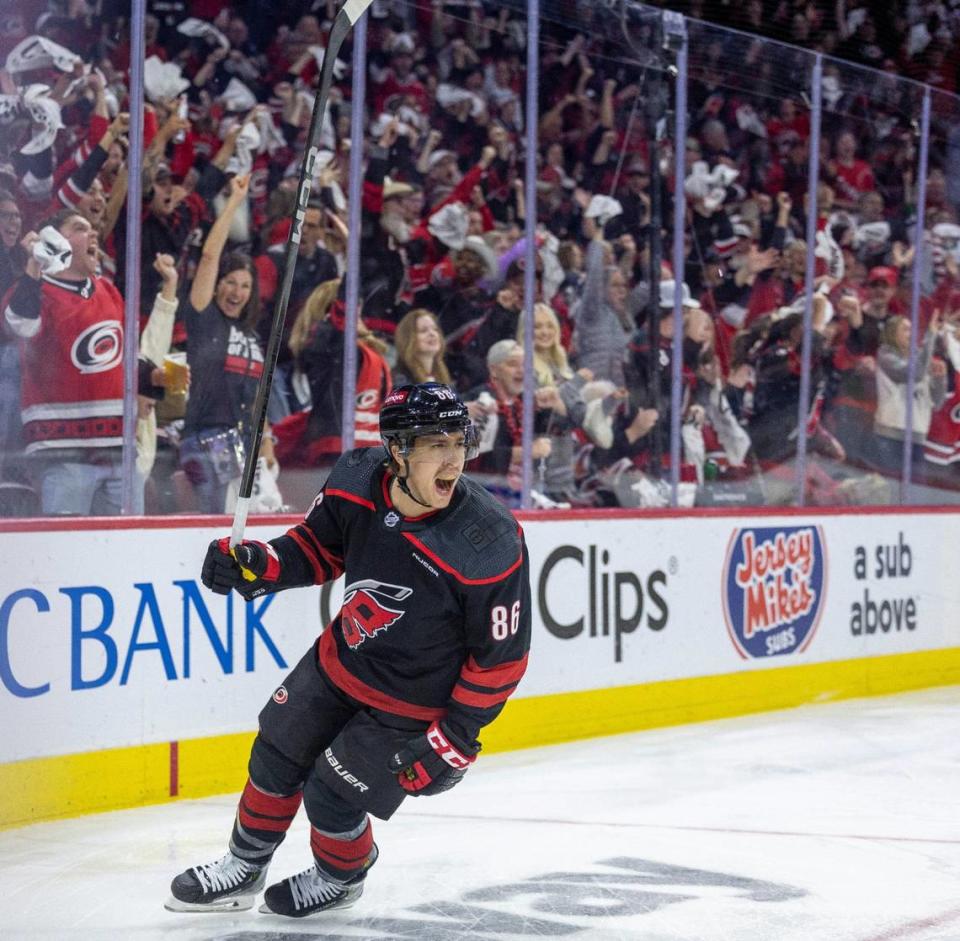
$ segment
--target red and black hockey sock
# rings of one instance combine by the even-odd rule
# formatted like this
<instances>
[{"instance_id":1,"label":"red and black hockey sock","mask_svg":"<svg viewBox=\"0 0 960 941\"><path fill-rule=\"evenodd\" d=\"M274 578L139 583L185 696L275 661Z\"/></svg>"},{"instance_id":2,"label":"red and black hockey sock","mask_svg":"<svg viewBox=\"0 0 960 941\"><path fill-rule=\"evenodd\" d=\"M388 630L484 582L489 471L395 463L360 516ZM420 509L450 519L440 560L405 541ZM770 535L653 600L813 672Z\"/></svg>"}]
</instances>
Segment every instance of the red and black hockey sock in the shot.
<instances>
[{"instance_id":1,"label":"red and black hockey sock","mask_svg":"<svg viewBox=\"0 0 960 941\"><path fill-rule=\"evenodd\" d=\"M259 789L249 778L240 799L230 842L230 850L237 856L252 864L263 866L269 863L275 850L282 842L300 806L302 799L302 791L286 796L271 794Z\"/></svg>"},{"instance_id":2,"label":"red and black hockey sock","mask_svg":"<svg viewBox=\"0 0 960 941\"><path fill-rule=\"evenodd\" d=\"M338 882L350 882L363 876L377 859L377 847L373 840L372 825L367 817L358 827L349 832L333 834L322 832L311 825L311 847L317 866L321 873Z\"/></svg>"}]
</instances>

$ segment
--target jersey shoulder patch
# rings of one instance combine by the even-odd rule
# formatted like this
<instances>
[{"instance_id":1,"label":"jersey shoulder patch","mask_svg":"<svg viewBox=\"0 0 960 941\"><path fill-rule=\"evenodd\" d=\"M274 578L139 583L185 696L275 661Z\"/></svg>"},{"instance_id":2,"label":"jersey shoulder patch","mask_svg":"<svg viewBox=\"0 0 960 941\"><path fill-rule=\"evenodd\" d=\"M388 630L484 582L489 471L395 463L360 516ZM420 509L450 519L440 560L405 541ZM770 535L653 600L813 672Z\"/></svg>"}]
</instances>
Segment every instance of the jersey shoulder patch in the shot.
<instances>
[{"instance_id":1,"label":"jersey shoulder patch","mask_svg":"<svg viewBox=\"0 0 960 941\"><path fill-rule=\"evenodd\" d=\"M462 582L493 581L513 570L521 558L521 538L519 525L507 508L493 498L480 486L465 476L462 481L466 489L465 496L458 508L438 526L425 531L421 536L425 544L454 571Z\"/></svg>"}]
</instances>

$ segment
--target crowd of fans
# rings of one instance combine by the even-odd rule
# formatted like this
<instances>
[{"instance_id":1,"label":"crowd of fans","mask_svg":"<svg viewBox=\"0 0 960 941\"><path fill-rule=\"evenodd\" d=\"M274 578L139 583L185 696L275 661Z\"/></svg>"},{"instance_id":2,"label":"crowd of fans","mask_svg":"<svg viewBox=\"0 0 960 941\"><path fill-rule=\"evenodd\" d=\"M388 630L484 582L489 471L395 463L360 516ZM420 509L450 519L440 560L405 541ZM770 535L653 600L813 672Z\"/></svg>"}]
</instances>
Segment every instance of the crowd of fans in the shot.
<instances>
[{"instance_id":1,"label":"crowd of fans","mask_svg":"<svg viewBox=\"0 0 960 941\"><path fill-rule=\"evenodd\" d=\"M953 8L918 0L899 9L896 46L881 43L877 10L865 2L689 3L687 12L815 48L881 69L869 74L830 59L825 67L814 284L806 285L806 221L810 120L804 76L810 54L690 22L689 133L682 156L654 130L669 113L669 57L643 18L621 30L614 4L569 2L566 21L542 24L539 110L525 114L525 25L521 8L486 0L374 0L369 19L364 127L351 127L350 42L340 56L294 272L289 311L257 474L257 507L274 510L316 491L317 473L341 452L347 241L359 239L361 308L357 352L355 442L377 443L377 410L393 384L435 378L458 386L481 432L481 455L471 469L507 502L516 506L522 471L526 214L536 210L533 460L535 500L539 506L652 506L669 501L675 297L683 304L680 498L688 504L793 502L798 439L809 441L805 500L823 505L894 500L910 424L914 479L947 492L953 487L960 450L960 228L950 174L960 136L946 95L935 110L923 231L917 232L919 91L899 73L954 91ZM136 507L147 512L224 511L233 503L294 205L300 163L333 3L263 5L202 0L148 5L141 255ZM119 512L123 399L122 352L130 54L126 17L77 1L10 13L0 44L0 252L0 465L3 513L85 514ZM683 160L687 206L684 271L670 265L676 160ZM350 147L364 151L361 231L347 231ZM537 206L525 206L523 182L527 123L537 121ZM803 315L813 291L810 398L800 408ZM915 260L923 284L918 335L912 336L909 300ZM653 279L651 256L665 259Z\"/></svg>"}]
</instances>

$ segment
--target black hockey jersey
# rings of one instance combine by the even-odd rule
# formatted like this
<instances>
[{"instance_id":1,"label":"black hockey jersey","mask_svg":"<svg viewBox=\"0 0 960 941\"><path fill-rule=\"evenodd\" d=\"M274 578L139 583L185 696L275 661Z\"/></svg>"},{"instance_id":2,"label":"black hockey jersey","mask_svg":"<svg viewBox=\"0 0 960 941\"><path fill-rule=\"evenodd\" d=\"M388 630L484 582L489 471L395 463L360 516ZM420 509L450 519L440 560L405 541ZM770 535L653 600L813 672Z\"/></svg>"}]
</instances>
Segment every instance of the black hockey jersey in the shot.
<instances>
[{"instance_id":1,"label":"black hockey jersey","mask_svg":"<svg viewBox=\"0 0 960 941\"><path fill-rule=\"evenodd\" d=\"M481 728L494 720L524 674L530 645L531 605L528 558L521 528L508 510L467 477L460 477L448 508L414 517L401 517L389 496L390 473L384 448L365 448L346 453L339 460L303 522L272 542L280 561L279 588L322 583L345 573L344 605L318 641L319 664L335 685L357 700L385 712L426 721L443 718L452 733L468 743L476 743Z\"/></svg>"}]
</instances>

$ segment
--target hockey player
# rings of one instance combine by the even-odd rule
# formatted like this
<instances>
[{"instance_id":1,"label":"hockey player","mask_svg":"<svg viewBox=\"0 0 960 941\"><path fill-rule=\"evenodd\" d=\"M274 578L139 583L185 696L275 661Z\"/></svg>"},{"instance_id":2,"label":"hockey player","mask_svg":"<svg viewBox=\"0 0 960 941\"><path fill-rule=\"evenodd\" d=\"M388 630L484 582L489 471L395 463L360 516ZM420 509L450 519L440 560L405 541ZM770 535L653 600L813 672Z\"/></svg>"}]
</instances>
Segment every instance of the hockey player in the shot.
<instances>
[{"instance_id":1,"label":"hockey player","mask_svg":"<svg viewBox=\"0 0 960 941\"><path fill-rule=\"evenodd\" d=\"M203 584L222 595L234 589L247 599L292 587L319 584L345 574L344 602L339 612L263 708L226 856L214 862L190 868L175 878L166 908L176 911L247 910L265 884L268 865L303 801L309 821L314 866L267 888L261 911L297 918L352 904L361 894L366 875L378 856L369 815L388 820L407 795L433 795L457 785L480 751L479 731L496 717L525 672L530 638L530 594L527 555L522 532L511 514L462 473L465 461L476 454L476 436L464 404L449 386L432 382L393 389L379 413L383 447L358 449L341 456L302 523L267 544L245 540L231 552L227 538L210 543L202 571Z\"/></svg>"}]
</instances>

